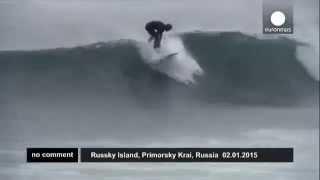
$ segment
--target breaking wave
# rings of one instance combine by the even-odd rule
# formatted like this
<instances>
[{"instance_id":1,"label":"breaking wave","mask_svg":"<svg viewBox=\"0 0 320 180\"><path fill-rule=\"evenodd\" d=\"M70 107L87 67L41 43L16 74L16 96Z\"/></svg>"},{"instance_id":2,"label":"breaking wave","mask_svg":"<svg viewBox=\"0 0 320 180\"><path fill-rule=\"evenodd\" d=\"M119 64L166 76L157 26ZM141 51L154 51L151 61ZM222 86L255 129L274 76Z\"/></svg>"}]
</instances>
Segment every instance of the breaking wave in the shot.
<instances>
[{"instance_id":1,"label":"breaking wave","mask_svg":"<svg viewBox=\"0 0 320 180\"><path fill-rule=\"evenodd\" d=\"M138 101L147 101L161 103L173 98L183 101L194 100L209 103L274 104L294 104L309 98L314 99L318 92L318 82L306 70L296 57L296 49L300 44L292 40L283 38L271 39L262 39L236 32L213 33L194 32L181 34L175 37L169 37L165 42L166 49L163 54L179 51L177 57L168 64L159 66L152 64L153 50L148 49L148 43L132 40L122 40L106 43L102 42L80 47L32 51L14 51L0 52L0 67L1 99L8 99L4 97L21 96L54 97L62 96L66 97L70 96L90 94L101 97L121 99L129 98Z\"/></svg>"}]
</instances>

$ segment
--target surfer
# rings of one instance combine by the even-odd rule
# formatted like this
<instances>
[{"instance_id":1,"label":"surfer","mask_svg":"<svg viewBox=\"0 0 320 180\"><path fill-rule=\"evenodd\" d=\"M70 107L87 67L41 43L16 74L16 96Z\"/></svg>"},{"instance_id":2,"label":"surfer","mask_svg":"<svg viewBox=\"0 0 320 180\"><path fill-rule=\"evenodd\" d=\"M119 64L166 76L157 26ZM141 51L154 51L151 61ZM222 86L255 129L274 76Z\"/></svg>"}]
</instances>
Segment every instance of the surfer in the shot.
<instances>
[{"instance_id":1,"label":"surfer","mask_svg":"<svg viewBox=\"0 0 320 180\"><path fill-rule=\"evenodd\" d=\"M151 37L150 37L148 41L151 42L153 39L154 41L154 48L160 48L161 41L162 39L162 35L164 31L170 31L172 29L172 25L170 24L164 24L163 22L159 21L149 21L145 26L146 31L150 34Z\"/></svg>"}]
</instances>

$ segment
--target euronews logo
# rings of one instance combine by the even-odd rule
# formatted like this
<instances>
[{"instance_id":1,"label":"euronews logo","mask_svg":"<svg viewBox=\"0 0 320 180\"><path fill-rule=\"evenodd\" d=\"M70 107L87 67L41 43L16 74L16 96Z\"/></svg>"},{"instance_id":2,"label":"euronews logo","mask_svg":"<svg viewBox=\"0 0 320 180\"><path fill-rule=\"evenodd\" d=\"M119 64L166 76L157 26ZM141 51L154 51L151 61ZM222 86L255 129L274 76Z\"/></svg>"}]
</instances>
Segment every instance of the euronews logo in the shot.
<instances>
[{"instance_id":1,"label":"euronews logo","mask_svg":"<svg viewBox=\"0 0 320 180\"><path fill-rule=\"evenodd\" d=\"M263 33L270 34L292 34L293 32L293 10L292 5L288 2L267 2L265 1L263 5Z\"/></svg>"}]
</instances>

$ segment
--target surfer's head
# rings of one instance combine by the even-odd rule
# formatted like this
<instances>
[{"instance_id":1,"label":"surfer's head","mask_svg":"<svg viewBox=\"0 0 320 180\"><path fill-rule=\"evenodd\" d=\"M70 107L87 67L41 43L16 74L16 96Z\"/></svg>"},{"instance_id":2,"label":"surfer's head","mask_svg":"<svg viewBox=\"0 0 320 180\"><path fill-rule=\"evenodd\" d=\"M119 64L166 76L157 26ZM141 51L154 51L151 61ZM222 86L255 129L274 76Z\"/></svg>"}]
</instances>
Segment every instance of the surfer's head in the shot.
<instances>
[{"instance_id":1,"label":"surfer's head","mask_svg":"<svg viewBox=\"0 0 320 180\"><path fill-rule=\"evenodd\" d=\"M172 25L170 24L166 24L165 27L165 31L170 31L172 29Z\"/></svg>"}]
</instances>

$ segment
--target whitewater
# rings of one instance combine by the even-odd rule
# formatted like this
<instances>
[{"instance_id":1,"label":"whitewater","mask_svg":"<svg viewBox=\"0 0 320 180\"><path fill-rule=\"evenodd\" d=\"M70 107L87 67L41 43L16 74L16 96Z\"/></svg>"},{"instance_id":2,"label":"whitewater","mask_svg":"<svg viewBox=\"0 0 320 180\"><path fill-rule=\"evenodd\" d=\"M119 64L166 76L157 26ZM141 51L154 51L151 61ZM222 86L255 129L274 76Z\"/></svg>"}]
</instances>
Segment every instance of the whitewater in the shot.
<instances>
[{"instance_id":1,"label":"whitewater","mask_svg":"<svg viewBox=\"0 0 320 180\"><path fill-rule=\"evenodd\" d=\"M177 36L170 36L163 39L161 48L157 49L153 49L152 44L148 43L139 42L137 45L141 54L143 60L153 68L158 71L166 74L170 77L182 83L187 84L195 84L196 82L195 77L204 74L202 69L194 58L190 54L185 48L181 39ZM159 61L165 56L172 53L175 53L178 52L178 54L172 57L161 62Z\"/></svg>"}]
</instances>

